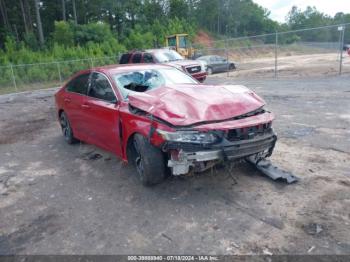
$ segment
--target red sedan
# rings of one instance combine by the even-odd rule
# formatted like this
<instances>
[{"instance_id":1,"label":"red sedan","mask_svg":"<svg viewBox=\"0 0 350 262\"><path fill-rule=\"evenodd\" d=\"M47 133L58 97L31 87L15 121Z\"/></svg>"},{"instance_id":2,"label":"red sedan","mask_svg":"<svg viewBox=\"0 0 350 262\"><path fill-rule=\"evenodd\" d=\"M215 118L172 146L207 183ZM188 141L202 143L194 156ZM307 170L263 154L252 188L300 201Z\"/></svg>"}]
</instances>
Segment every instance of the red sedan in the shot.
<instances>
[{"instance_id":1,"label":"red sedan","mask_svg":"<svg viewBox=\"0 0 350 262\"><path fill-rule=\"evenodd\" d=\"M97 146L114 153L125 161L135 164L140 179L145 186L161 182L165 177L166 171L169 167L173 175L187 174L190 170L201 172L222 161L243 159L249 156L267 157L271 155L277 138L272 129L273 114L264 109L264 101L253 92L242 86L227 85L215 86L200 84L190 76L172 66L139 64L102 67L81 71L71 78L55 95L58 116L65 140L70 144L80 140Z\"/></svg>"}]
</instances>

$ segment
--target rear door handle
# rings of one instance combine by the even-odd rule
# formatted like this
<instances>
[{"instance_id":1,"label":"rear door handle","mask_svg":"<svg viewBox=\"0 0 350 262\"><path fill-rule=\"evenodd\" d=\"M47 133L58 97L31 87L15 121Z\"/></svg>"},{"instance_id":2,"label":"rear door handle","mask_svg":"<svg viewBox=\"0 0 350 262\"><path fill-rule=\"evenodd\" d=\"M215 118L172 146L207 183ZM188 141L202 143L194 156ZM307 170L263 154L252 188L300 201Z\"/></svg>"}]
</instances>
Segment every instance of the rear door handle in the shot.
<instances>
[{"instance_id":1,"label":"rear door handle","mask_svg":"<svg viewBox=\"0 0 350 262\"><path fill-rule=\"evenodd\" d=\"M83 104L82 107L84 109L90 109L90 106L86 104Z\"/></svg>"},{"instance_id":2,"label":"rear door handle","mask_svg":"<svg viewBox=\"0 0 350 262\"><path fill-rule=\"evenodd\" d=\"M70 103L71 101L71 99L67 98L65 98L64 101L66 103Z\"/></svg>"}]
</instances>

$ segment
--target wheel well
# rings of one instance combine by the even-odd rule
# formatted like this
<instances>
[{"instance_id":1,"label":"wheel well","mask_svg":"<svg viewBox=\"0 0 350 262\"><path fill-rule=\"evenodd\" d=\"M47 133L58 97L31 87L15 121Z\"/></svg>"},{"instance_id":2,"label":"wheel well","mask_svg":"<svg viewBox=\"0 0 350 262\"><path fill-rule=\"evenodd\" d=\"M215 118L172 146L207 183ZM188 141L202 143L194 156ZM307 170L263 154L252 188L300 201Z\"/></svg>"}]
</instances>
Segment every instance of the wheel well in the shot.
<instances>
[{"instance_id":1,"label":"wheel well","mask_svg":"<svg viewBox=\"0 0 350 262\"><path fill-rule=\"evenodd\" d=\"M136 150L133 142L134 140L134 136L138 133L134 133L128 137L128 139L126 147L126 155L128 162L132 161L136 156Z\"/></svg>"},{"instance_id":2,"label":"wheel well","mask_svg":"<svg viewBox=\"0 0 350 262\"><path fill-rule=\"evenodd\" d=\"M136 132L132 134L128 137L128 138L126 146L126 155L128 162L129 162L135 158L137 153L134 145L134 139L135 135L139 135L144 136L141 134ZM165 158L166 156L167 158L167 154L163 152Z\"/></svg>"},{"instance_id":3,"label":"wheel well","mask_svg":"<svg viewBox=\"0 0 350 262\"><path fill-rule=\"evenodd\" d=\"M63 111L64 112L63 108L62 110L61 108L58 112L58 117L62 116L61 115Z\"/></svg>"}]
</instances>

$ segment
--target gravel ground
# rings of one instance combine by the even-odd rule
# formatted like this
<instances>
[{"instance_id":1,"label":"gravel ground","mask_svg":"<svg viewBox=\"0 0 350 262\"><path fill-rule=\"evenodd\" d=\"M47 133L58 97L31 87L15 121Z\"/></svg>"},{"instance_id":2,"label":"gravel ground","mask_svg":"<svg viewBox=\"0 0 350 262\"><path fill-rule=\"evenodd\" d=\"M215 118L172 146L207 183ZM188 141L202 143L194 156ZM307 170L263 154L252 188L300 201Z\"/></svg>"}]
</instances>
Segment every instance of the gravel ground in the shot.
<instances>
[{"instance_id":1,"label":"gravel ground","mask_svg":"<svg viewBox=\"0 0 350 262\"><path fill-rule=\"evenodd\" d=\"M233 168L216 169L200 175L175 178L170 178L156 187L146 188L140 185L133 168L125 165L116 157L91 145L81 144L72 146L65 144L55 117L53 95L54 89L20 94L0 96L0 254L195 254L350 254L350 84L350 76L329 78L264 80L241 80L220 74L209 78L206 83L245 84L266 99L269 108L277 115L274 126L280 137L272 159L277 164L302 178L298 183L290 185L272 181L253 169L250 165L242 163Z\"/></svg>"}]
</instances>

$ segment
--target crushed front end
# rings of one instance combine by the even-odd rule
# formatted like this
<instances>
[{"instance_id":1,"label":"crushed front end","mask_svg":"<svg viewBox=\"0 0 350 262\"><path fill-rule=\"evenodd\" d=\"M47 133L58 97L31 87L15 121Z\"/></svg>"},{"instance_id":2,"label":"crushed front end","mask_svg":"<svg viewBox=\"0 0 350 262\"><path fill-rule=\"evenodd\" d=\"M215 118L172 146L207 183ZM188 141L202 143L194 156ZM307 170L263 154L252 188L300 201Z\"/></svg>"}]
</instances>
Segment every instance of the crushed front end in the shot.
<instances>
[{"instance_id":1,"label":"crushed front end","mask_svg":"<svg viewBox=\"0 0 350 262\"><path fill-rule=\"evenodd\" d=\"M272 121L264 123L257 123L248 126L219 129L214 129L202 131L198 130L179 129L174 132L170 132L158 130L159 135L163 137L166 142L162 146L163 151L169 154L168 166L171 167L173 175L187 174L191 169L196 172L200 172L210 168L219 162L228 161L234 161L246 158L252 156L261 159L268 157L272 154L277 138L272 128ZM214 123L209 126L215 126Z\"/></svg>"}]
</instances>

